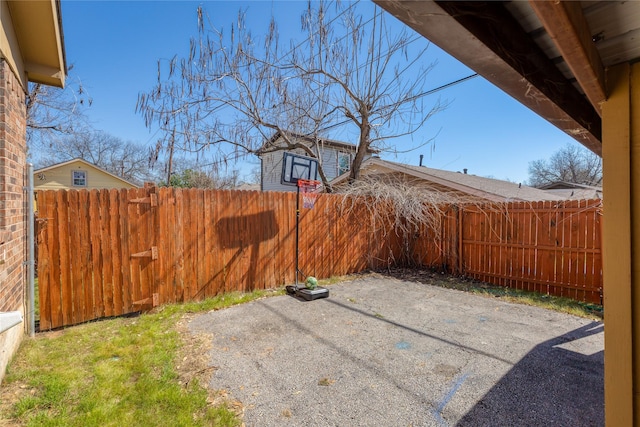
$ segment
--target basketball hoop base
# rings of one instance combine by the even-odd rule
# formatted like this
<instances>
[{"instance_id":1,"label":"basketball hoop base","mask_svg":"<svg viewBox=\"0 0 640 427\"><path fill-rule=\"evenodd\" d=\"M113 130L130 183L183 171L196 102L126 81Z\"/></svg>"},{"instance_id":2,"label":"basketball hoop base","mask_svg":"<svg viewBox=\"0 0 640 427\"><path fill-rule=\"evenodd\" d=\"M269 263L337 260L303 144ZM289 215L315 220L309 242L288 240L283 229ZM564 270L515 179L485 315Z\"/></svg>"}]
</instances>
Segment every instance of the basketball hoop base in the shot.
<instances>
[{"instance_id":1,"label":"basketball hoop base","mask_svg":"<svg viewBox=\"0 0 640 427\"><path fill-rule=\"evenodd\" d=\"M301 288L297 289L295 293L296 296L306 300L307 301L311 301L316 299L325 298L329 297L329 289L321 287L318 287L314 289Z\"/></svg>"}]
</instances>

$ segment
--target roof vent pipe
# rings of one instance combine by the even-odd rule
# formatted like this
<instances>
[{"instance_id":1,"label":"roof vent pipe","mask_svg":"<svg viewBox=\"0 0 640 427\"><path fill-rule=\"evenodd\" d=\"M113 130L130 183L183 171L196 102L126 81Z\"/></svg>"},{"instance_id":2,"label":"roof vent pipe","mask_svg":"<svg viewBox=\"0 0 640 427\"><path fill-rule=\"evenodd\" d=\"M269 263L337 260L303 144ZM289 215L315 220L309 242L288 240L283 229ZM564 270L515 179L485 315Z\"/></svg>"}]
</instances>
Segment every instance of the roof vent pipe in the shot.
<instances>
[{"instance_id":1,"label":"roof vent pipe","mask_svg":"<svg viewBox=\"0 0 640 427\"><path fill-rule=\"evenodd\" d=\"M424 155L422 154L420 154L419 166L423 166L423 159Z\"/></svg>"},{"instance_id":2,"label":"roof vent pipe","mask_svg":"<svg viewBox=\"0 0 640 427\"><path fill-rule=\"evenodd\" d=\"M468 170L467 168L464 168L463 171L464 174L467 174Z\"/></svg>"}]
</instances>

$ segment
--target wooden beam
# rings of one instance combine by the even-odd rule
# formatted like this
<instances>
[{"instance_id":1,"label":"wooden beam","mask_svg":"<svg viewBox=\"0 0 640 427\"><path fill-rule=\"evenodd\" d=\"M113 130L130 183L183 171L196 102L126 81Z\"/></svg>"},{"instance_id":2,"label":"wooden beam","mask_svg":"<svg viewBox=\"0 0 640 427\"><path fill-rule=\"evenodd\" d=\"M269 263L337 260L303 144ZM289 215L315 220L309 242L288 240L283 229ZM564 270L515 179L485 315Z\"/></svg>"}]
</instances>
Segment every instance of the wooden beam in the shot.
<instances>
[{"instance_id":1,"label":"wooden beam","mask_svg":"<svg viewBox=\"0 0 640 427\"><path fill-rule=\"evenodd\" d=\"M631 230L632 234L631 261L632 316L633 322L632 327L633 359L633 398L634 422L640 425L640 300L640 194L640 63L636 63L630 66L629 83L629 118L630 138L631 190Z\"/></svg>"},{"instance_id":2,"label":"wooden beam","mask_svg":"<svg viewBox=\"0 0 640 427\"><path fill-rule=\"evenodd\" d=\"M149 197L145 197L132 199L129 200L129 203L136 204L150 204L151 207L157 207L158 205L158 201L157 196L155 193L151 193Z\"/></svg>"},{"instance_id":3,"label":"wooden beam","mask_svg":"<svg viewBox=\"0 0 640 427\"><path fill-rule=\"evenodd\" d=\"M535 43L500 2L457 2L397 0L373 0L380 6L523 104L597 154L601 154L601 118L589 101L566 79L554 64Z\"/></svg>"},{"instance_id":4,"label":"wooden beam","mask_svg":"<svg viewBox=\"0 0 640 427\"><path fill-rule=\"evenodd\" d=\"M571 70L576 79L597 112L601 115L601 103L606 100L604 69L603 63L592 39L592 35L581 9L580 2L575 1L563 2L530 0L530 5L540 20L545 29L561 53L564 60Z\"/></svg>"},{"instance_id":5,"label":"wooden beam","mask_svg":"<svg viewBox=\"0 0 640 427\"><path fill-rule=\"evenodd\" d=\"M631 160L630 98L630 68L627 63L607 70L607 80L610 97L602 106L603 120L603 174L607 178L603 179L604 207L603 230L603 266L605 321L605 421L607 426L633 426L633 391L634 387L633 350L634 342L638 342L636 335L639 331L633 331L633 286L637 280L632 277L633 258L640 258L640 252L633 252L632 233L633 220L640 220L640 207L632 209L632 175L640 176L640 159Z\"/></svg>"}]
</instances>

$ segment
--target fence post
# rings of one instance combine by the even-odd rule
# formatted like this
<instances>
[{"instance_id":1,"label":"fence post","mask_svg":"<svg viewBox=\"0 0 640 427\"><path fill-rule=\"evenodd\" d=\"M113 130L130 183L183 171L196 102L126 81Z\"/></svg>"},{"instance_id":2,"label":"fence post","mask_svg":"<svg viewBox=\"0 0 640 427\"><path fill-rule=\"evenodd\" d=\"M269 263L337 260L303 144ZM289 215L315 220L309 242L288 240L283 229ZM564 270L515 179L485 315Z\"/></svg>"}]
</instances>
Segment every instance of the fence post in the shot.
<instances>
[{"instance_id":1,"label":"fence post","mask_svg":"<svg viewBox=\"0 0 640 427\"><path fill-rule=\"evenodd\" d=\"M464 208L462 206L458 206L457 236L458 236L458 266L457 264L458 275L463 275L463 212Z\"/></svg>"}]
</instances>

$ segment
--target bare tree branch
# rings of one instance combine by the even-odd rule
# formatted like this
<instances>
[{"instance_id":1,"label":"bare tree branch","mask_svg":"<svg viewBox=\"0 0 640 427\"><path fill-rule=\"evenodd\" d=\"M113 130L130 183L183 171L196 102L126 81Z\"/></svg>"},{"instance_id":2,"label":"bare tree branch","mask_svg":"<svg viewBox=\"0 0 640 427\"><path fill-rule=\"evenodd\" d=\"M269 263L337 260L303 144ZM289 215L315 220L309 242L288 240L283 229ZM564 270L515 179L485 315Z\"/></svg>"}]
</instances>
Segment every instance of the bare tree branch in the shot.
<instances>
[{"instance_id":1,"label":"bare tree branch","mask_svg":"<svg viewBox=\"0 0 640 427\"><path fill-rule=\"evenodd\" d=\"M104 169L109 172L126 180L139 184L154 178L150 171L148 154L144 147L130 142L126 142L121 139L102 131L85 130L69 135L63 135L52 139L48 146L44 148L46 156L38 167L42 167L76 158L80 158Z\"/></svg>"},{"instance_id":2,"label":"bare tree branch","mask_svg":"<svg viewBox=\"0 0 640 427\"><path fill-rule=\"evenodd\" d=\"M602 159L588 150L580 147L574 144L569 144L564 147L555 153L547 160L542 159L533 161L529 163L529 185L536 187L542 186L556 182L567 182L597 186L601 185L602 179Z\"/></svg>"},{"instance_id":3,"label":"bare tree branch","mask_svg":"<svg viewBox=\"0 0 640 427\"><path fill-rule=\"evenodd\" d=\"M323 1L313 5L309 2L301 17L302 28L307 37L301 44L292 42L289 52L282 52L275 20L271 19L267 32L261 39L254 38L241 11L228 34L213 27L205 11L198 8L198 37L191 40L188 58L159 61L157 85L148 92L139 94L136 108L149 127L158 126L162 133L153 157L165 156L170 159L177 151L212 157L214 163L221 163L247 155L259 154L273 134L311 136L311 146L284 136L282 145L269 150L289 150L297 148L319 161L319 171L325 187L330 189L316 141L327 138L327 131L339 125L352 127L357 135L356 152L351 169L351 180L357 179L363 161L372 149L391 149L389 139L412 134L423 127L428 119L447 105L438 101L432 106L425 106L423 88L433 64L423 67L427 43L420 37L410 37L406 30L395 34L386 25L385 14L376 7L373 16L366 20L356 12L354 4L330 3Z\"/></svg>"},{"instance_id":4,"label":"bare tree branch","mask_svg":"<svg viewBox=\"0 0 640 427\"><path fill-rule=\"evenodd\" d=\"M84 109L92 105L93 100L86 92L80 80L72 77L68 79L66 88L62 89L35 83L29 83L26 99L27 123L27 142L30 150L40 149L47 146L51 138L62 135L69 135L87 126L87 120L84 114Z\"/></svg>"}]
</instances>

